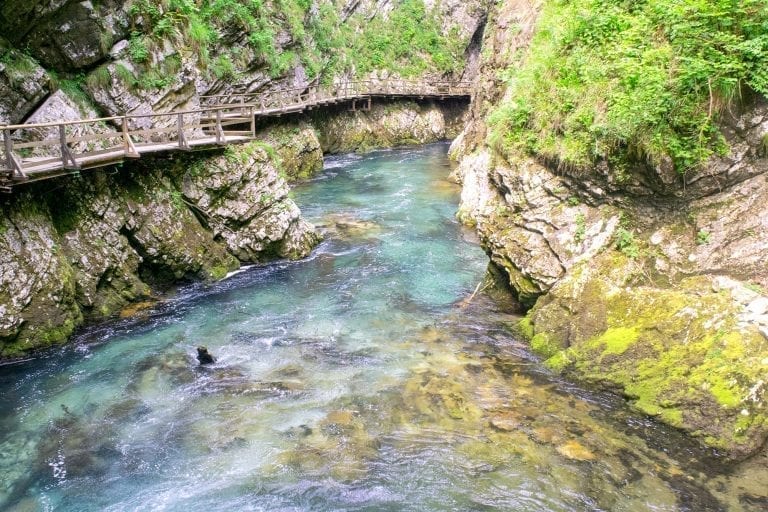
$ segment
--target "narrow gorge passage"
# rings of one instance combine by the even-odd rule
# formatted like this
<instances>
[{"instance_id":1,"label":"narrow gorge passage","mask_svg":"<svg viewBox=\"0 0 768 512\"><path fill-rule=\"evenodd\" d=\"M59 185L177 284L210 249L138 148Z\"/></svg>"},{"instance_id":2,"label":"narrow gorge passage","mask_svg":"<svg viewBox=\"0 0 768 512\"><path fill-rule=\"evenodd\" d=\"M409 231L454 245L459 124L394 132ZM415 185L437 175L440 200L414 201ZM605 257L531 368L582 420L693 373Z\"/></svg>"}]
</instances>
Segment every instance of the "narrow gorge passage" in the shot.
<instances>
[{"instance_id":1,"label":"narrow gorge passage","mask_svg":"<svg viewBox=\"0 0 768 512\"><path fill-rule=\"evenodd\" d=\"M423 147L327 159L324 174L292 192L307 218L325 230L326 239L308 260L247 269L216 285L192 285L164 304L126 320L85 330L69 345L41 359L5 367L0 378L0 473L8 486L0 487L0 509L17 510L636 510L759 510L768 481L764 461L755 460L733 471L717 467L689 440L629 411L621 399L573 388L544 368L508 330L518 318L511 309L480 292L469 300L484 275L488 260L471 233L454 219L460 189L446 180L450 171L445 143ZM206 345L218 360L211 367L198 367L194 358L197 345Z\"/></svg>"}]
</instances>

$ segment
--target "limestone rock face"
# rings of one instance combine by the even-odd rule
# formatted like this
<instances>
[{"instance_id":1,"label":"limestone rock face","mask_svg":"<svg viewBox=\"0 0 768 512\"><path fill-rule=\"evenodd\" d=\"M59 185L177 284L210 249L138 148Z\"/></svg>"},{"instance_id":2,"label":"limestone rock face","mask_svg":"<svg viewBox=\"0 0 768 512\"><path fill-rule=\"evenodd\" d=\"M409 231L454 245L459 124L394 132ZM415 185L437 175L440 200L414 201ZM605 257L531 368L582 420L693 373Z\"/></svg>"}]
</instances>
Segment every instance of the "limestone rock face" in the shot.
<instances>
[{"instance_id":1,"label":"limestone rock face","mask_svg":"<svg viewBox=\"0 0 768 512\"><path fill-rule=\"evenodd\" d=\"M313 228L301 219L299 207L287 196L289 189L286 181L280 174L276 163L259 142L228 148L223 155L207 161L207 171L199 173L193 169L185 174L183 188L185 197L204 213L216 237L224 240L230 252L243 261L262 261L276 256L296 259L306 256L318 240Z\"/></svg>"},{"instance_id":2,"label":"limestone rock face","mask_svg":"<svg viewBox=\"0 0 768 512\"><path fill-rule=\"evenodd\" d=\"M117 0L100 1L66 1L58 8L42 16L36 15L31 24L25 25L26 33L21 41L37 59L47 67L62 70L76 70L86 68L102 60L108 53L114 41L118 41L126 36L130 25L127 14L123 7L124 2Z\"/></svg>"},{"instance_id":3,"label":"limestone rock face","mask_svg":"<svg viewBox=\"0 0 768 512\"><path fill-rule=\"evenodd\" d=\"M484 2L477 0L425 0L425 5L428 11L437 7L440 19L450 21L451 25L456 26L463 38L470 38L485 21L487 14L487 7ZM450 29L447 22L443 27L445 31Z\"/></svg>"},{"instance_id":4,"label":"limestone rock face","mask_svg":"<svg viewBox=\"0 0 768 512\"><path fill-rule=\"evenodd\" d=\"M89 105L78 103L62 90L60 89L53 93L33 111L24 124L41 124L55 122L67 122L99 117L97 112ZM13 137L20 140L49 140L58 141L59 133L57 128L32 128L15 131ZM74 124L66 127L66 136L72 138L85 136L106 131L103 123L94 123L90 124ZM103 149L108 146L108 141L86 141L82 142L70 143L69 147L75 152L102 149L98 144L104 144ZM39 147L32 150L30 156L61 156L61 152L58 142L48 146Z\"/></svg>"},{"instance_id":5,"label":"limestone rock face","mask_svg":"<svg viewBox=\"0 0 768 512\"><path fill-rule=\"evenodd\" d=\"M579 176L519 153L502 159L486 141L488 112L507 92L497 73L510 65L510 57L521 58L534 30L539 3L510 0L497 5L485 31L484 50L467 127L451 148L459 165L454 177L464 185L459 218L476 225L484 246L495 264L504 270L519 299L531 309L518 328L549 367L577 379L589 381L625 395L637 409L692 434L731 459L741 459L760 449L768 438L766 383L768 372L768 269L763 262L768 251L768 196L764 139L768 133L766 99L752 97L723 120L722 131L731 148L729 156L713 158L705 167L681 177L668 166L639 165L620 177L605 163Z\"/></svg>"},{"instance_id":6,"label":"limestone rock face","mask_svg":"<svg viewBox=\"0 0 768 512\"><path fill-rule=\"evenodd\" d=\"M392 104L374 101L370 111L344 112L333 113L329 115L321 114L314 117L313 124L317 130L320 143L325 152L332 153L358 152L380 147L393 147L403 145L429 143L447 139L451 132L452 125L458 115L449 107L445 109L432 103L423 103L409 102ZM460 107L454 108L461 111Z\"/></svg>"},{"instance_id":7,"label":"limestone rock face","mask_svg":"<svg viewBox=\"0 0 768 512\"><path fill-rule=\"evenodd\" d=\"M16 124L22 121L25 115L44 99L50 90L50 85L44 70L35 62L27 56L12 48L6 40L0 37L0 88L3 92L0 96L0 124Z\"/></svg>"},{"instance_id":8,"label":"limestone rock face","mask_svg":"<svg viewBox=\"0 0 768 512\"><path fill-rule=\"evenodd\" d=\"M26 205L24 209L16 207L4 209L0 224L0 252L5 255L0 264L0 340L14 339L13 345L0 344L0 357L18 357L28 350L63 342L81 321L82 317L75 300L75 282L72 269L62 252L58 235L51 224L44 208L31 202L31 196L17 198L18 203Z\"/></svg>"},{"instance_id":9,"label":"limestone rock face","mask_svg":"<svg viewBox=\"0 0 768 512\"><path fill-rule=\"evenodd\" d=\"M195 85L194 78L197 73L193 65L188 65L180 70L168 83L158 88L141 89L131 83L135 80L133 67L129 61L118 60L105 65L104 75L107 80L87 82L86 87L95 104L103 111L113 116L126 114L141 115L174 111L193 111L199 109L200 101ZM164 128L175 125L177 119L173 116L131 119L130 129ZM185 118L185 123L193 123L200 114L188 114Z\"/></svg>"},{"instance_id":10,"label":"limestone rock face","mask_svg":"<svg viewBox=\"0 0 768 512\"><path fill-rule=\"evenodd\" d=\"M315 130L310 124L304 121L293 123L287 123L270 127L257 133L257 138L273 148L280 162L280 166L289 181L295 181L307 179L312 177L323 169L323 152Z\"/></svg>"},{"instance_id":11,"label":"limestone rock face","mask_svg":"<svg viewBox=\"0 0 768 512\"><path fill-rule=\"evenodd\" d=\"M589 260L609 245L619 224L620 211L609 205L589 205L569 194L569 183L532 161L512 165L492 156L490 150L481 150L462 160L454 176L462 183L462 201L458 216L462 221L475 225L492 260L508 274L512 286L522 304L531 306L577 263Z\"/></svg>"}]
</instances>

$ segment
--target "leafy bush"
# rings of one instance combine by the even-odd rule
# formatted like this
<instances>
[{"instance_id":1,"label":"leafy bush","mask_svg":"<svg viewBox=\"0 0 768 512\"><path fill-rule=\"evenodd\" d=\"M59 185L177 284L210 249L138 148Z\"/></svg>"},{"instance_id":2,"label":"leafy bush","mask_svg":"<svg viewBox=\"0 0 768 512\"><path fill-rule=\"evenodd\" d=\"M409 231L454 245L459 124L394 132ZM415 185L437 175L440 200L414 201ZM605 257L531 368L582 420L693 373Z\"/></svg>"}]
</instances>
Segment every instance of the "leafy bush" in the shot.
<instances>
[{"instance_id":1,"label":"leafy bush","mask_svg":"<svg viewBox=\"0 0 768 512\"><path fill-rule=\"evenodd\" d=\"M635 259L639 256L639 248L632 232L624 228L619 228L616 233L616 239L615 248L630 258Z\"/></svg>"},{"instance_id":2,"label":"leafy bush","mask_svg":"<svg viewBox=\"0 0 768 512\"><path fill-rule=\"evenodd\" d=\"M150 52L144 35L134 30L129 41L128 51L132 60L137 63L142 63L148 60Z\"/></svg>"},{"instance_id":3,"label":"leafy bush","mask_svg":"<svg viewBox=\"0 0 768 512\"><path fill-rule=\"evenodd\" d=\"M391 11L388 18L376 17L369 21L363 20L361 25L357 28L358 36L351 39L353 50L351 55L359 73L365 73L378 68L397 69L403 76L413 76L423 72L435 70L447 73L460 71L464 61L463 52L466 41L461 40L456 27L445 36L435 14L428 12L423 0L404 0Z\"/></svg>"}]
</instances>

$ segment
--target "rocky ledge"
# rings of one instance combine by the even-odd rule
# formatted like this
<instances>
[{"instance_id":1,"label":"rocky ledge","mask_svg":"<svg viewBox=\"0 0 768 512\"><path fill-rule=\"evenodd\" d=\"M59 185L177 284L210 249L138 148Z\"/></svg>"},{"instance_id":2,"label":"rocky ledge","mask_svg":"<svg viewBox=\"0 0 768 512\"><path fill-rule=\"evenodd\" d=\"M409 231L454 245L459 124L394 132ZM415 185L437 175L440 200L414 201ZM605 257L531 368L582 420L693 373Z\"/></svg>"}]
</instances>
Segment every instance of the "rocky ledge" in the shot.
<instances>
[{"instance_id":1,"label":"rocky ledge","mask_svg":"<svg viewBox=\"0 0 768 512\"><path fill-rule=\"evenodd\" d=\"M230 147L216 155L202 159L156 159L109 172L84 172L81 178L67 178L32 186L0 204L0 253L8 255L0 264L0 357L9 359L65 340L82 321L111 316L131 302L151 297L155 287L185 279L218 280L245 262L260 262L277 257L299 258L307 255L318 239L313 228L301 219L298 207L288 196L288 187L274 155L258 143Z\"/></svg>"}]
</instances>

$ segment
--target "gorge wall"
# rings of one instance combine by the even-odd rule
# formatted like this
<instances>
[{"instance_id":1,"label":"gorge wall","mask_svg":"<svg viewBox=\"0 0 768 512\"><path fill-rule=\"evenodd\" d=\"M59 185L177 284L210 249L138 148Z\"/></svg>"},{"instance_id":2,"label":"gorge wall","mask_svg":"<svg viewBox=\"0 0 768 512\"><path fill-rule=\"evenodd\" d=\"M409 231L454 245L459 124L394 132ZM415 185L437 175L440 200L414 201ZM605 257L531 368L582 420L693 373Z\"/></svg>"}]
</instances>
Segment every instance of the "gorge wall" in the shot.
<instances>
[{"instance_id":1,"label":"gorge wall","mask_svg":"<svg viewBox=\"0 0 768 512\"><path fill-rule=\"evenodd\" d=\"M543 72L536 59L564 38L566 29L555 28L557 3L509 0L498 5L490 16L483 43L482 59L468 126L451 149L459 164L455 177L464 185L459 217L476 226L490 259L504 271L519 300L530 309L518 328L549 367L579 380L622 393L637 409L693 434L731 458L741 459L763 447L768 436L766 392L768 384L768 272L764 262L768 249L768 164L764 148L768 125L768 104L761 94L744 90L740 98L724 107L714 129L722 135L723 147L682 173L671 158L638 158L639 134L614 145L606 154L582 166L572 154L582 136L567 117L581 106L577 97L569 108L553 95L557 88L541 89L542 100L562 109L550 140L533 132L545 113L527 110L525 93L516 86ZM556 72L544 76L552 83L567 84ZM584 18L594 27L599 16L611 14L591 13ZM574 45L564 48L557 58L568 58ZM713 108L705 95L701 109Z\"/></svg>"}]
</instances>

